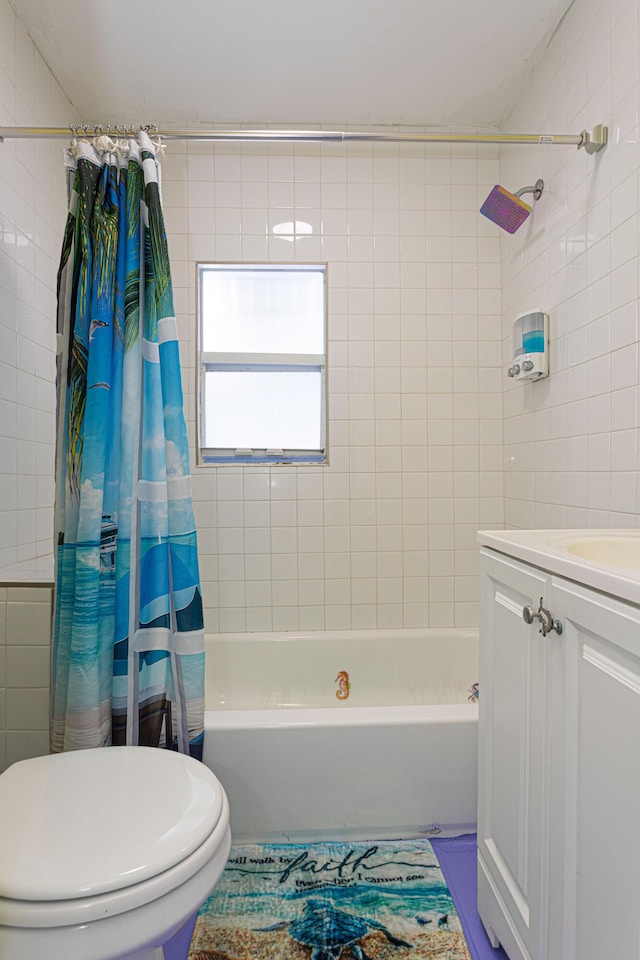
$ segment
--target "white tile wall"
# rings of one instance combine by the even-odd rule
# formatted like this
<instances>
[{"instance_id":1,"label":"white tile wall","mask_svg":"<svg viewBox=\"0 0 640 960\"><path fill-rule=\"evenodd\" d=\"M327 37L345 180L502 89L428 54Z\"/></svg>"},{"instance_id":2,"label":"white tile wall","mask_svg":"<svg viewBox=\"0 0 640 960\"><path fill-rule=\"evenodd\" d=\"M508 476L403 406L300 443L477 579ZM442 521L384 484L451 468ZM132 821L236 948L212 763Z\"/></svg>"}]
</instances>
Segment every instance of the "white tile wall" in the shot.
<instances>
[{"instance_id":1,"label":"white tile wall","mask_svg":"<svg viewBox=\"0 0 640 960\"><path fill-rule=\"evenodd\" d=\"M52 592L50 587L1 587L0 592L0 772L12 763L28 757L47 754L49 749L50 638L51 634Z\"/></svg>"},{"instance_id":2,"label":"white tile wall","mask_svg":"<svg viewBox=\"0 0 640 960\"><path fill-rule=\"evenodd\" d=\"M0 145L0 568L53 552L53 499L55 343L55 296L57 264L66 215L66 191L60 143L30 140L6 141ZM18 759L49 752L49 721L48 716L51 589L0 588L0 771ZM0 0L0 126L29 125L63 126L74 120L73 110L7 2Z\"/></svg>"},{"instance_id":3,"label":"white tile wall","mask_svg":"<svg viewBox=\"0 0 640 960\"><path fill-rule=\"evenodd\" d=\"M637 526L640 393L638 338L640 167L638 152L639 32L637 0L575 0L504 130L566 132L607 121L612 142L595 158L569 147L505 148L500 160L487 148L384 146L223 146L170 144L164 164L164 198L171 250L190 430L195 420L195 260L328 261L330 291L329 362L331 464L327 468L196 468L194 483L207 628L231 631L469 624L477 620L477 526ZM66 203L59 144L18 141L0 144L0 566L48 553L51 547L55 278ZM50 593L0 588L0 766L48 749L48 652ZM66 124L74 118L69 104L5 0L0 0L0 124ZM514 315L534 305L549 310L552 324L551 378L535 385L511 385L502 374ZM515 189L542 176L546 188L533 216L512 239L478 216L478 207L494 181ZM311 235L277 236L273 227L298 220L311 225ZM506 467L503 500L503 399Z\"/></svg>"},{"instance_id":4,"label":"white tile wall","mask_svg":"<svg viewBox=\"0 0 640 960\"><path fill-rule=\"evenodd\" d=\"M195 418L195 265L196 260L328 261L330 466L251 468L210 467L193 469L207 630L235 631L459 625L477 624L477 527L502 525L502 427L499 240L494 227L478 215L478 207L497 178L497 153L490 148L395 145L170 145L163 165L163 193L181 338L186 405L192 438ZM311 233L284 238L273 233L278 223L309 223Z\"/></svg>"},{"instance_id":5,"label":"white tile wall","mask_svg":"<svg viewBox=\"0 0 640 960\"><path fill-rule=\"evenodd\" d=\"M55 372L55 289L59 251L66 213L66 192L60 144L52 141L7 140L0 145L0 567L51 552L53 532L54 387ZM74 120L72 108L6 0L0 0L0 125L65 125Z\"/></svg>"},{"instance_id":6,"label":"white tile wall","mask_svg":"<svg viewBox=\"0 0 640 960\"><path fill-rule=\"evenodd\" d=\"M640 513L638 424L640 415L638 300L640 278L639 31L637 0L575 0L503 129L576 133L601 121L609 124L611 144L596 158L570 147L505 148L500 159L488 148L392 145L225 146L170 144L164 163L164 199L181 336L187 410L192 437L195 417L195 260L328 261L331 463L327 468L195 468L194 484L207 629L234 631L471 624L477 622L477 526L637 526ZM55 278L66 203L59 143L24 141L0 143L0 567L50 552L52 537ZM0 770L15 759L48 751L48 680L50 591L1 587L0 592ZM71 107L6 1L0 0L0 124L65 125L75 118ZM537 305L551 312L551 378L535 385L513 385L502 375L514 315ZM546 189L533 215L513 238L478 216L478 207L496 180L514 190L542 176ZM309 235L277 236L274 226L299 220L312 227Z\"/></svg>"},{"instance_id":7,"label":"white tile wall","mask_svg":"<svg viewBox=\"0 0 640 960\"><path fill-rule=\"evenodd\" d=\"M639 378L638 355L639 181L638 112L640 107L638 0L576 0L504 128L511 131L579 132L603 121L609 125L610 144L602 153L591 157L570 147L504 149L501 159L501 183L512 190L543 177L546 189L532 216L514 237L503 234L503 356L507 356L511 321L519 312L542 305L551 315L551 378L534 385L505 384L505 520L514 527L583 527L637 526L639 522L638 455Z\"/></svg>"},{"instance_id":8,"label":"white tile wall","mask_svg":"<svg viewBox=\"0 0 640 960\"><path fill-rule=\"evenodd\" d=\"M6 608L6 604L7 587L0 587L0 773L6 768Z\"/></svg>"}]
</instances>

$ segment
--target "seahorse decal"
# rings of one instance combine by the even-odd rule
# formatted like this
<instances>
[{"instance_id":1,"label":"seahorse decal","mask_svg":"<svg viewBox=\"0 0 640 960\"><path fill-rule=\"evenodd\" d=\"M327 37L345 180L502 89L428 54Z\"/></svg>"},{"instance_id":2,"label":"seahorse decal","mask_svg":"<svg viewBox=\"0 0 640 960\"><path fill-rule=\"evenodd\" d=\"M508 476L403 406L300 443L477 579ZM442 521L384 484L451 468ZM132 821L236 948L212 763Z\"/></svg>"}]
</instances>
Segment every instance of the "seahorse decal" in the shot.
<instances>
[{"instance_id":1,"label":"seahorse decal","mask_svg":"<svg viewBox=\"0 0 640 960\"><path fill-rule=\"evenodd\" d=\"M336 692L336 697L340 700L345 700L349 697L350 689L350 685L349 676L347 671L342 670L338 674L334 682L338 682L339 688Z\"/></svg>"}]
</instances>

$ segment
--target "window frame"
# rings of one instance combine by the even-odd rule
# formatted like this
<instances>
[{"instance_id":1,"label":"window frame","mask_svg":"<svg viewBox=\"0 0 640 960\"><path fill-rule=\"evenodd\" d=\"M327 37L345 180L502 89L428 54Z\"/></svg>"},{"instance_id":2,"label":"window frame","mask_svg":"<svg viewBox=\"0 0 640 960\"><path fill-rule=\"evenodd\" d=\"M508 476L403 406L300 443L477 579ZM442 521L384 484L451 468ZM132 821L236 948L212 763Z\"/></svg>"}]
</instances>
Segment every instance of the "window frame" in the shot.
<instances>
[{"instance_id":1,"label":"window frame","mask_svg":"<svg viewBox=\"0 0 640 960\"><path fill-rule=\"evenodd\" d=\"M262 467L270 465L328 465L328 404L327 393L328 297L328 264L324 262L294 262L196 261L196 378L196 462L198 466L215 466L254 465ZM295 354L232 352L204 352L203 347L203 276L208 270L295 272L312 271L321 273L323 280L323 354ZM320 401L320 436L321 446L317 449L285 449L209 448L204 445L206 410L206 373L217 371L268 372L311 371L320 373L321 392Z\"/></svg>"}]
</instances>

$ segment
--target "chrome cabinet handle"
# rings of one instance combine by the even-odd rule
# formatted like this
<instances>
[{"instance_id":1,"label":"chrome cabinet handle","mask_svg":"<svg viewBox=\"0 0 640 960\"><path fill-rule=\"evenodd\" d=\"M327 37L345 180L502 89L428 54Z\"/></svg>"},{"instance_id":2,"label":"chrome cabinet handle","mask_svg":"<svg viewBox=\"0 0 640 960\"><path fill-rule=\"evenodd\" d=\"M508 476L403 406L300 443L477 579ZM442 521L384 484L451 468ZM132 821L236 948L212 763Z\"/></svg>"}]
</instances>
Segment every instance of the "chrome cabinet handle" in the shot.
<instances>
[{"instance_id":1,"label":"chrome cabinet handle","mask_svg":"<svg viewBox=\"0 0 640 960\"><path fill-rule=\"evenodd\" d=\"M539 632L545 637L549 633L554 631L561 635L563 630L562 623L558 620L553 618L550 612L543 607L543 599L541 596L538 611L534 613L533 608L527 605L523 607L523 619L527 624L531 624L537 619L541 624Z\"/></svg>"}]
</instances>

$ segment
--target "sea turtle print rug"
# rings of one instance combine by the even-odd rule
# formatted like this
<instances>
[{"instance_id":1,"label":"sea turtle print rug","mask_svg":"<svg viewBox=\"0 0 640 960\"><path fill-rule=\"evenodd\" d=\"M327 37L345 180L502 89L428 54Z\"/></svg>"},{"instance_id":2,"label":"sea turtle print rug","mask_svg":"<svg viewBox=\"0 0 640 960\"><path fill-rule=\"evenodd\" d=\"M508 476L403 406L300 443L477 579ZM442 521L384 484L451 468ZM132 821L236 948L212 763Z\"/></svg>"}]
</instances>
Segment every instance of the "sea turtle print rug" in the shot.
<instances>
[{"instance_id":1,"label":"sea turtle print rug","mask_svg":"<svg viewBox=\"0 0 640 960\"><path fill-rule=\"evenodd\" d=\"M431 844L426 840L411 841L234 846L222 877L198 914L188 960L409 960L471 960L458 915Z\"/></svg>"}]
</instances>

